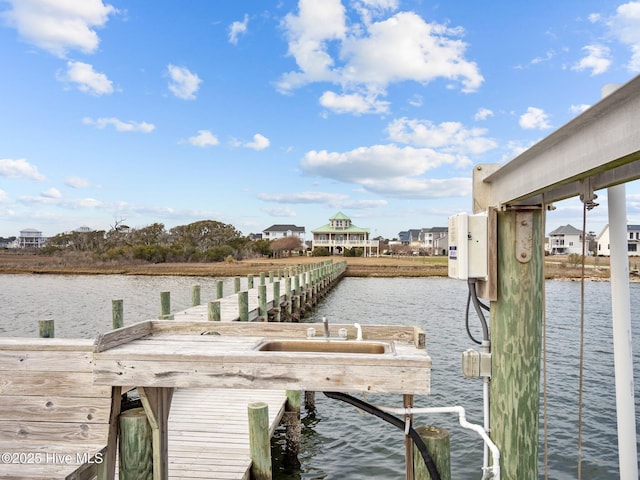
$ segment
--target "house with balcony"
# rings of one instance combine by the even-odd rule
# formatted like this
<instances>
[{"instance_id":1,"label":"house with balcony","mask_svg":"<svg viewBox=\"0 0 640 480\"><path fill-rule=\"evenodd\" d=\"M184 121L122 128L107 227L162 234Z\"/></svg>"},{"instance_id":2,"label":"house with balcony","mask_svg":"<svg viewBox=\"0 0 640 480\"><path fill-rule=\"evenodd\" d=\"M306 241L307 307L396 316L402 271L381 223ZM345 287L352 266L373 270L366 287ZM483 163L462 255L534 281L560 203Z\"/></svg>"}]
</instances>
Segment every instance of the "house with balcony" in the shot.
<instances>
[{"instance_id":1,"label":"house with balcony","mask_svg":"<svg viewBox=\"0 0 640 480\"><path fill-rule=\"evenodd\" d=\"M305 235L305 227L299 227L294 225L288 224L283 224L279 225L273 225L262 231L262 238L266 240L276 240L282 238L293 236L298 236L303 242Z\"/></svg>"},{"instance_id":2,"label":"house with balcony","mask_svg":"<svg viewBox=\"0 0 640 480\"><path fill-rule=\"evenodd\" d=\"M627 247L629 256L640 256L640 225L627 225ZM601 233L597 236L597 255L610 256L610 236L609 225L606 225Z\"/></svg>"},{"instance_id":3,"label":"house with balcony","mask_svg":"<svg viewBox=\"0 0 640 480\"><path fill-rule=\"evenodd\" d=\"M550 255L567 255L575 253L582 255L582 231L568 224L567 225L559 227L549 233L549 240L548 245Z\"/></svg>"},{"instance_id":4,"label":"house with balcony","mask_svg":"<svg viewBox=\"0 0 640 480\"><path fill-rule=\"evenodd\" d=\"M42 235L42 232L35 229L28 228L20 231L20 235L18 238L18 244L19 248L40 248L45 245L47 238Z\"/></svg>"},{"instance_id":5,"label":"house with balcony","mask_svg":"<svg viewBox=\"0 0 640 480\"><path fill-rule=\"evenodd\" d=\"M420 242L421 248L425 250L430 255L447 255L448 249L448 227L433 227L429 228L423 228L420 233Z\"/></svg>"},{"instance_id":6,"label":"house with balcony","mask_svg":"<svg viewBox=\"0 0 640 480\"><path fill-rule=\"evenodd\" d=\"M365 256L375 256L379 255L379 240L372 240L370 237L370 229L357 227L352 223L351 219L341 212L339 212L329 219L329 223L313 230L312 250L316 248L327 248L332 255L343 255L346 249L358 248L362 248Z\"/></svg>"}]
</instances>

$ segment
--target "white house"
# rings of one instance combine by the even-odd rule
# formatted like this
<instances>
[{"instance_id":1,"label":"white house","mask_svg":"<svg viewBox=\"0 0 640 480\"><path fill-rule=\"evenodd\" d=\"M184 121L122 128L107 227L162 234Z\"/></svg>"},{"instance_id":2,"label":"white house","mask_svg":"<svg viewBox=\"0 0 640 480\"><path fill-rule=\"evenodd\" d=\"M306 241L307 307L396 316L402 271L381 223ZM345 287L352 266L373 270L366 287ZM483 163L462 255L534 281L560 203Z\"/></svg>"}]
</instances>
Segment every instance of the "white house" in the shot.
<instances>
[{"instance_id":1,"label":"white house","mask_svg":"<svg viewBox=\"0 0 640 480\"><path fill-rule=\"evenodd\" d=\"M323 226L313 230L312 250L318 247L327 247L332 254L343 254L345 249L358 248L362 248L364 252L363 256L371 256L375 249L375 255L379 255L379 240L370 240L370 229L358 227L352 224L351 219L341 212L339 212L329 219L329 224Z\"/></svg>"},{"instance_id":2,"label":"white house","mask_svg":"<svg viewBox=\"0 0 640 480\"><path fill-rule=\"evenodd\" d=\"M582 231L568 224L557 228L549 234L549 243L548 248L551 255L557 254L566 255L574 253L582 254Z\"/></svg>"},{"instance_id":3,"label":"white house","mask_svg":"<svg viewBox=\"0 0 640 480\"><path fill-rule=\"evenodd\" d=\"M627 225L627 234L628 256L640 256L640 225ZM597 236L597 255L610 256L610 238L609 225L606 225L601 233Z\"/></svg>"},{"instance_id":4,"label":"white house","mask_svg":"<svg viewBox=\"0 0 640 480\"><path fill-rule=\"evenodd\" d=\"M20 235L18 238L18 243L20 248L39 248L43 246L46 242L47 238L42 235L42 232L35 229L28 229L20 230Z\"/></svg>"},{"instance_id":5,"label":"white house","mask_svg":"<svg viewBox=\"0 0 640 480\"><path fill-rule=\"evenodd\" d=\"M446 255L448 250L448 227L434 227L430 228L422 228L420 235L420 241L421 247L426 249L431 255Z\"/></svg>"},{"instance_id":6,"label":"white house","mask_svg":"<svg viewBox=\"0 0 640 480\"><path fill-rule=\"evenodd\" d=\"M273 225L263 231L263 239L268 240L276 240L282 238L293 236L297 236L304 242L305 231L305 227L300 227L293 225Z\"/></svg>"}]
</instances>

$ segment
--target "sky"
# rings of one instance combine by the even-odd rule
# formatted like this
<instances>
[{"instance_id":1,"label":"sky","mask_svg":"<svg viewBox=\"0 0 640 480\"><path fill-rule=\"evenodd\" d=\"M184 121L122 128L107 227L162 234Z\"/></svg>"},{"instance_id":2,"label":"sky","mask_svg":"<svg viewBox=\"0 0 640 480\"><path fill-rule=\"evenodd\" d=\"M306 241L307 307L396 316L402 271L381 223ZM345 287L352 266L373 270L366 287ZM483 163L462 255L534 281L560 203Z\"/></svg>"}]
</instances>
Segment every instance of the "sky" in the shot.
<instances>
[{"instance_id":1,"label":"sky","mask_svg":"<svg viewBox=\"0 0 640 480\"><path fill-rule=\"evenodd\" d=\"M640 72L640 1L540 0L535 2L456 0L304 0L248 1L0 0L0 237L18 236L21 229L34 228L50 236L85 226L102 231L124 224L136 229L160 222L168 229L200 220L214 220L233 225L244 235L261 232L273 224L295 224L309 233L340 211L373 235L396 239L399 231L447 225L449 215L471 211L471 177L474 164L507 162L600 100L603 85L627 83ZM582 207L578 200L566 200L547 215L546 233L562 225L582 226ZM607 223L606 191L598 193L599 207L588 213L587 229L598 234ZM640 225L640 184L627 184L627 222Z\"/></svg>"}]
</instances>

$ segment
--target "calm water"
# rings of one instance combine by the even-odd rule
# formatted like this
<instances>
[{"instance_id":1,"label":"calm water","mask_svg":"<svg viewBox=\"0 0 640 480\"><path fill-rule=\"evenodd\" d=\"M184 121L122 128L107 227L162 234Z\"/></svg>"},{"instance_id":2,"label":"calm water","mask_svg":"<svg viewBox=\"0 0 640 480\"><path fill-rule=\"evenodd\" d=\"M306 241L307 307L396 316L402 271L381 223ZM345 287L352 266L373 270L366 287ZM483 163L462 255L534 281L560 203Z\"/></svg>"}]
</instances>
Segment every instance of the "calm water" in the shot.
<instances>
[{"instance_id":1,"label":"calm water","mask_svg":"<svg viewBox=\"0 0 640 480\"><path fill-rule=\"evenodd\" d=\"M319 321L324 315L333 323L360 322L366 331L366 324L418 324L427 332L427 349L433 360L431 397L415 399L418 406L462 405L466 408L468 421L481 424L481 381L464 379L460 370L460 353L474 345L468 340L463 324L466 296L465 283L448 279L347 279L343 280L311 315L307 321ZM52 318L56 319L56 336L91 338L111 327L111 299L124 299L125 324L156 317L160 312L160 291L170 291L173 312L190 306L192 285L201 284L203 303L214 298L216 278L110 276L0 275L0 336L37 336L37 319ZM303 443L299 469L293 472L278 472L278 479L404 479L404 449L402 432L374 417L362 414L352 407L317 394L315 412L303 412ZM549 478L561 480L576 478L577 448L577 421L580 290L579 282L547 282L547 319L549 435ZM605 479L618 478L615 401L610 304L608 283L589 282L586 286L586 319L582 478ZM482 445L478 436L461 428L455 417L448 415L421 416L416 417L416 425L431 424L446 427L451 433L453 479L481 478ZM631 284L632 302L634 364L640 364L640 284ZM366 395L370 403L401 406L401 395ZM640 413L640 380L636 371L636 411ZM482 336L474 315L472 322L477 337ZM231 292L232 281L225 279L225 292Z\"/></svg>"}]
</instances>

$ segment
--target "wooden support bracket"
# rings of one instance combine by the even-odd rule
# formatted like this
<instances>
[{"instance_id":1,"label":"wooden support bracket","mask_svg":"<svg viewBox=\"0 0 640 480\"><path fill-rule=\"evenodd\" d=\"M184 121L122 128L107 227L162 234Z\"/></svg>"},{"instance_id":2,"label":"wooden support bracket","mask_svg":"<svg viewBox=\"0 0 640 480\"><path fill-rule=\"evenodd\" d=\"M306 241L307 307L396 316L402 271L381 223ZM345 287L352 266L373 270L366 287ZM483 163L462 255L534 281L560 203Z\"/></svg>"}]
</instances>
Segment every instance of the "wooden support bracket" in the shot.
<instances>
[{"instance_id":1,"label":"wooden support bracket","mask_svg":"<svg viewBox=\"0 0 640 480\"><path fill-rule=\"evenodd\" d=\"M153 453L153 480L168 480L168 420L170 407L173 394L173 388L155 387L138 387L138 392L152 429Z\"/></svg>"}]
</instances>

